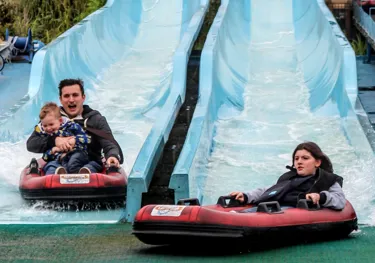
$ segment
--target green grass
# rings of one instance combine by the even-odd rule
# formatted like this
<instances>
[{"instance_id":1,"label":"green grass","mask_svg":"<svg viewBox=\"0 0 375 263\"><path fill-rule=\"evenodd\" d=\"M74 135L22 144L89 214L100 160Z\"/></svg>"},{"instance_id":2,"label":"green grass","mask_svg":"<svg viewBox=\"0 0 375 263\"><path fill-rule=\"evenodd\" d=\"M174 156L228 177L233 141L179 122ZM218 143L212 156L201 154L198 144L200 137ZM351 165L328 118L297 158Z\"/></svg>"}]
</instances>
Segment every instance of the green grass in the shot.
<instances>
[{"instance_id":1,"label":"green grass","mask_svg":"<svg viewBox=\"0 0 375 263\"><path fill-rule=\"evenodd\" d=\"M194 45L193 50L202 50L208 33L213 21L220 6L220 1L216 0L211 0L210 2L209 9L206 15L202 26L201 31Z\"/></svg>"},{"instance_id":2,"label":"green grass","mask_svg":"<svg viewBox=\"0 0 375 263\"><path fill-rule=\"evenodd\" d=\"M366 54L367 44L366 46L366 41L363 40L361 36L357 34L356 39L352 40L351 43L352 47L355 52L355 53L357 56L364 55Z\"/></svg>"}]
</instances>

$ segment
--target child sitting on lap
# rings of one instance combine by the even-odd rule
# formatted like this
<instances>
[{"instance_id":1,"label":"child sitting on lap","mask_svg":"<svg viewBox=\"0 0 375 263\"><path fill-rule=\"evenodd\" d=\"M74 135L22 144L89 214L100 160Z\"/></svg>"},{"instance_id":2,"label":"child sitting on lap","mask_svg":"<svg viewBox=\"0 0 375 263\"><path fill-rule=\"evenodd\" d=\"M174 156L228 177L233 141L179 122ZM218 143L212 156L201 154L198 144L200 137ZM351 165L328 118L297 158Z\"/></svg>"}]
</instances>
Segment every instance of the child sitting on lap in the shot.
<instances>
[{"instance_id":1,"label":"child sitting on lap","mask_svg":"<svg viewBox=\"0 0 375 263\"><path fill-rule=\"evenodd\" d=\"M45 175L52 174L58 174L75 173L80 172L80 168L89 162L87 150L87 144L89 144L91 140L81 126L65 117L61 117L60 109L57 104L50 102L44 105L41 110L39 115L40 119L40 123L35 128L36 133L41 136L68 137L75 136L75 144L73 150L68 152L64 152L59 148L55 146L44 153L42 158L48 163L43 167ZM71 144L73 144L74 140L73 138ZM56 170L55 167L59 167Z\"/></svg>"}]
</instances>

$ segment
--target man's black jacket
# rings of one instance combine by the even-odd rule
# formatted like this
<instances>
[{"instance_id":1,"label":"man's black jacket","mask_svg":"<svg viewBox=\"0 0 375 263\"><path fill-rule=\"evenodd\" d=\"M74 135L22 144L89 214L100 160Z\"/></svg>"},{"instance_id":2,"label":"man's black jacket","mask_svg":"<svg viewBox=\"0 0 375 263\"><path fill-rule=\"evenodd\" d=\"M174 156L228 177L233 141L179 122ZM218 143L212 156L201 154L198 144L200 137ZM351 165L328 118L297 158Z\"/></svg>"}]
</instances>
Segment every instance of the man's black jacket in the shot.
<instances>
[{"instance_id":1,"label":"man's black jacket","mask_svg":"<svg viewBox=\"0 0 375 263\"><path fill-rule=\"evenodd\" d=\"M80 125L86 130L87 134L91 136L91 142L88 146L88 150L89 160L101 163L102 161L101 151L103 150L104 156L107 159L112 156L117 158L122 165L123 161L123 157L121 148L115 140L105 117L101 115L98 111L91 109L88 105L84 105L82 115L83 119L76 119L72 120ZM27 150L36 153L43 153L55 146L55 137L51 136L45 137L40 136L34 131L27 141ZM67 116L63 109L61 108L62 115Z\"/></svg>"}]
</instances>

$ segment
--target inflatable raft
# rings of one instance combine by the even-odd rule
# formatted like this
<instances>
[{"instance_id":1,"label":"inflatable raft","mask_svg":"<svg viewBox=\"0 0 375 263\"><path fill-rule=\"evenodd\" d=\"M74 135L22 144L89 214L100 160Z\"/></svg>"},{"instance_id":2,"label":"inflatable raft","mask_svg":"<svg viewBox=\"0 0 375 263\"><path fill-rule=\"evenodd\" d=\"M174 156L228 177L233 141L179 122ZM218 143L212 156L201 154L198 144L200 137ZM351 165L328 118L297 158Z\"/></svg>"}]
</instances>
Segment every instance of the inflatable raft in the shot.
<instances>
[{"instance_id":1,"label":"inflatable raft","mask_svg":"<svg viewBox=\"0 0 375 263\"><path fill-rule=\"evenodd\" d=\"M370 6L375 6L375 0L364 0L366 1L362 0L357 0L357 4L361 6L368 6L372 5Z\"/></svg>"},{"instance_id":2,"label":"inflatable raft","mask_svg":"<svg viewBox=\"0 0 375 263\"><path fill-rule=\"evenodd\" d=\"M251 207L251 205L242 206L232 200L231 197L224 196L219 198L217 205L200 206L197 199L188 199L180 200L177 205L148 205L141 208L136 215L133 225L133 233L138 239L147 244L158 245L181 245L198 246L210 244L235 245L242 244L287 243L299 240L334 239L348 236L353 230L357 230L357 216L352 206L348 200L343 210L338 211L313 205L310 201L304 199L299 201L297 208L282 209L278 202L268 202L259 204L255 213L241 213L241 211Z\"/></svg>"},{"instance_id":3,"label":"inflatable raft","mask_svg":"<svg viewBox=\"0 0 375 263\"><path fill-rule=\"evenodd\" d=\"M79 174L56 174L44 175L41 167L43 167L45 163L41 158L37 162L34 158L30 165L23 170L20 177L19 189L22 197L27 200L106 200L125 199L126 193L127 177L123 169L117 171L103 169L103 173Z\"/></svg>"}]
</instances>

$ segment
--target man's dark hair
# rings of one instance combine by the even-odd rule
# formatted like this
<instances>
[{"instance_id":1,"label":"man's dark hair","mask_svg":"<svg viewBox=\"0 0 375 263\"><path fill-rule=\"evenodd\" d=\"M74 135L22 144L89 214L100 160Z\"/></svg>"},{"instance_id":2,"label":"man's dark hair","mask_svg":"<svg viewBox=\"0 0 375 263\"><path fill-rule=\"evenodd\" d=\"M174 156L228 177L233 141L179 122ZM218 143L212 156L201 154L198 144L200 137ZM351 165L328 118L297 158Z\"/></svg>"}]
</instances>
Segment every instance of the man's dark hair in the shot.
<instances>
[{"instance_id":1,"label":"man's dark hair","mask_svg":"<svg viewBox=\"0 0 375 263\"><path fill-rule=\"evenodd\" d=\"M67 86L78 85L79 85L82 95L84 95L84 84L83 80L79 79L65 79L61 81L60 82L58 87L59 91L59 95L61 98L62 93L62 89Z\"/></svg>"}]
</instances>

